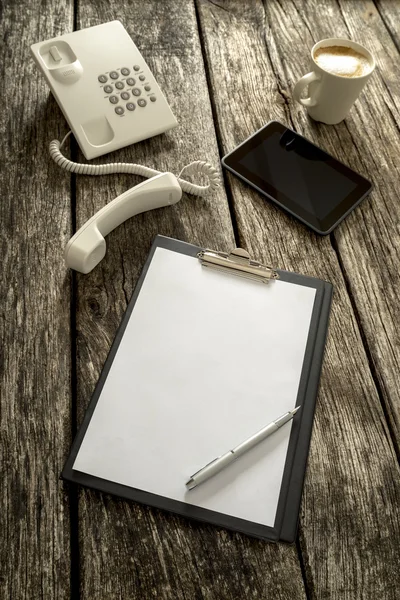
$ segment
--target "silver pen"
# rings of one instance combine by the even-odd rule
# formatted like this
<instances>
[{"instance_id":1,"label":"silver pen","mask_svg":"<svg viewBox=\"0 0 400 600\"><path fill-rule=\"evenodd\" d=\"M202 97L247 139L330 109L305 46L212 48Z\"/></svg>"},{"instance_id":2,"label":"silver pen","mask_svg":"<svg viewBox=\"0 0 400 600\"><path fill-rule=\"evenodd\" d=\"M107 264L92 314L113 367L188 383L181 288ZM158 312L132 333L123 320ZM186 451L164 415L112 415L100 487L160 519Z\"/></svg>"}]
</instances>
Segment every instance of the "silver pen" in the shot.
<instances>
[{"instance_id":1,"label":"silver pen","mask_svg":"<svg viewBox=\"0 0 400 600\"><path fill-rule=\"evenodd\" d=\"M292 419L300 408L300 405L294 409L286 413L257 432L231 450L221 456L216 458L191 476L186 483L186 487L190 490L212 477L243 454L268 437Z\"/></svg>"}]
</instances>

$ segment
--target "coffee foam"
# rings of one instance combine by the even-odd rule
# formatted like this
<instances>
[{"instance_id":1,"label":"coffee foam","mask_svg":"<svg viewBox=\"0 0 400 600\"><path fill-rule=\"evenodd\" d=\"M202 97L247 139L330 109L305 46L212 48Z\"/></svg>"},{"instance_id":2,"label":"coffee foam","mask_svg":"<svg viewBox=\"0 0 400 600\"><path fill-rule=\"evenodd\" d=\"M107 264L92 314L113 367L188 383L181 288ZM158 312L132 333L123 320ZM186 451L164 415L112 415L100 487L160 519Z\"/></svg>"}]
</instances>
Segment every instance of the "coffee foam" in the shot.
<instances>
[{"instance_id":1,"label":"coffee foam","mask_svg":"<svg viewBox=\"0 0 400 600\"><path fill-rule=\"evenodd\" d=\"M321 68L335 75L351 78L363 76L370 72L372 67L370 62L366 56L349 47L343 46L330 46L317 49L314 54L314 60Z\"/></svg>"}]
</instances>

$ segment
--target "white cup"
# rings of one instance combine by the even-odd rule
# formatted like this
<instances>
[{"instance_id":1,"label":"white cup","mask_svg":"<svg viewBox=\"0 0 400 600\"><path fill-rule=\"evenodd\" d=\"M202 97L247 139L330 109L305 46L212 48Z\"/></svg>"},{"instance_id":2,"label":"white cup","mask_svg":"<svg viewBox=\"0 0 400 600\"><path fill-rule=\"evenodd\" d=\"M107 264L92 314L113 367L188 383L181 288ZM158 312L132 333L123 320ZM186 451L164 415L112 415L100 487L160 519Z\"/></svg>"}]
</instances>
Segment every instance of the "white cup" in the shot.
<instances>
[{"instance_id":1,"label":"white cup","mask_svg":"<svg viewBox=\"0 0 400 600\"><path fill-rule=\"evenodd\" d=\"M331 38L320 41L314 45L311 51L311 71L300 79L295 86L293 92L294 99L298 102L307 107L308 113L314 120L329 124L337 124L345 118L349 111L370 77L375 67L375 61L373 56L366 48L355 42L345 39ZM367 74L356 77L345 77L331 73L320 67L314 60L315 53L320 47L341 46L352 48L367 58L372 68ZM301 94L308 85L308 98L302 98Z\"/></svg>"}]
</instances>

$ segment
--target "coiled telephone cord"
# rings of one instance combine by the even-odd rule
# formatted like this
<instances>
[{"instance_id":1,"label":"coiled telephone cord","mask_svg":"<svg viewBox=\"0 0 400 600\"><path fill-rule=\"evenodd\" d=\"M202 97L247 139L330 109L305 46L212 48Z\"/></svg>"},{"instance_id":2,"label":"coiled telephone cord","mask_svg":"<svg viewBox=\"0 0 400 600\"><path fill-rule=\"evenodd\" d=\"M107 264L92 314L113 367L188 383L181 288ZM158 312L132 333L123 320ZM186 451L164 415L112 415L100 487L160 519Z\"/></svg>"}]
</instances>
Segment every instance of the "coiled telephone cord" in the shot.
<instances>
[{"instance_id":1,"label":"coiled telephone cord","mask_svg":"<svg viewBox=\"0 0 400 600\"><path fill-rule=\"evenodd\" d=\"M70 130L61 142L58 140L53 140L49 146L50 155L57 165L69 172L86 175L101 175L121 173L138 175L146 178L150 178L161 173L160 171L140 165L131 163L113 163L97 165L78 163L72 161L68 159L62 154L61 149L67 138L72 133ZM209 192L214 191L220 184L220 178L216 169L211 165L204 161L195 161L183 167L177 178L179 183L183 191L189 194L197 196L202 196ZM198 185L181 178L183 171L190 171L194 176L198 175L202 175L209 179L209 185Z\"/></svg>"}]
</instances>

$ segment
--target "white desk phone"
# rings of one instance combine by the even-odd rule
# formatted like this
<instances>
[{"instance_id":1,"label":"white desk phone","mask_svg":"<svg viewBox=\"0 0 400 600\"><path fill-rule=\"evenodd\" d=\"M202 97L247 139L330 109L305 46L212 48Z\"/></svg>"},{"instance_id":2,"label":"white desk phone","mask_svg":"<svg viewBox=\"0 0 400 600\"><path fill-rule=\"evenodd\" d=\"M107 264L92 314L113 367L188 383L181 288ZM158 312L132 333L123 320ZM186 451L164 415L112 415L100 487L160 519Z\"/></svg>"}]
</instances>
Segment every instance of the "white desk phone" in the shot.
<instances>
[{"instance_id":1,"label":"white desk phone","mask_svg":"<svg viewBox=\"0 0 400 600\"><path fill-rule=\"evenodd\" d=\"M176 126L177 121L149 68L127 32L118 20L70 33L31 45L31 51L38 67L42 72L71 129L61 142L54 140L50 143L50 155L61 168L78 174L99 175L114 173L129 173L151 178L132 188L116 198L97 213L77 231L65 248L65 259L68 266L83 273L88 273L102 260L106 251L104 236L130 217L145 211L177 203L181 199L182 191L199 196L219 186L219 175L211 165L203 161L196 161L184 167L178 177L139 165L127 163L112 163L101 165L80 164L70 161L61 152L61 147L72 130L85 157L91 159L156 135ZM202 187L179 178L183 171L190 168L194 173L206 175L210 184Z\"/></svg>"}]
</instances>

